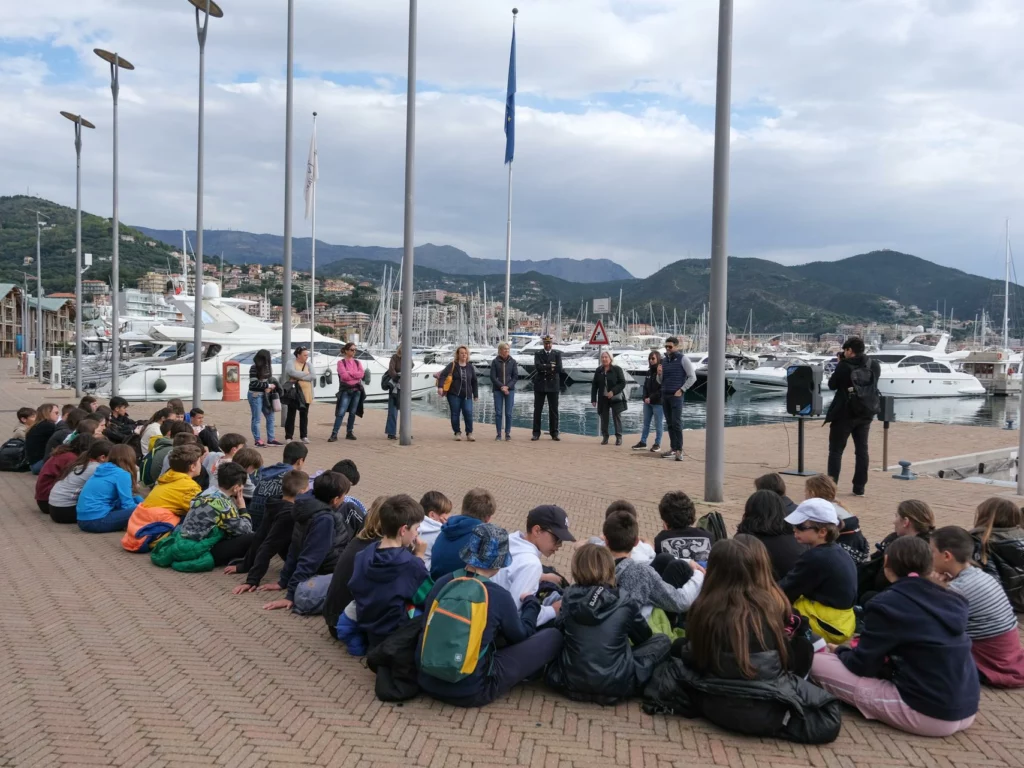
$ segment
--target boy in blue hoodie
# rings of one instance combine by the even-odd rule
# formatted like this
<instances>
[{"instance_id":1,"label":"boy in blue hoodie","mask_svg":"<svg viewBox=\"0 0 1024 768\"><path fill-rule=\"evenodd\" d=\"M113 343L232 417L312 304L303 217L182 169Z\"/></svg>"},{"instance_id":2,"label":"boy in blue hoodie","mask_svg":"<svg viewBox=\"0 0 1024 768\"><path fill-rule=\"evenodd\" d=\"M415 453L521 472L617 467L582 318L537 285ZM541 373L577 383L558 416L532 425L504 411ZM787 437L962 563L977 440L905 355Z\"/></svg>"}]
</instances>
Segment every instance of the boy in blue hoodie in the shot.
<instances>
[{"instance_id":1,"label":"boy in blue hoodie","mask_svg":"<svg viewBox=\"0 0 1024 768\"><path fill-rule=\"evenodd\" d=\"M433 584L422 558L426 544L418 539L418 529L424 517L423 509L417 501L405 494L389 497L380 508L380 523L382 539L368 547L356 556L353 573L349 585L356 606L358 627L367 634L368 646L372 648L383 640L396 629L411 606L417 607L422 605Z\"/></svg>"},{"instance_id":2,"label":"boy in blue hoodie","mask_svg":"<svg viewBox=\"0 0 1024 768\"><path fill-rule=\"evenodd\" d=\"M461 514L449 517L442 526L431 547L430 574L435 581L463 567L463 562L460 553L469 541L473 531L477 526L489 522L496 510L495 500L491 493L481 488L475 488L466 493L462 502Z\"/></svg>"}]
</instances>

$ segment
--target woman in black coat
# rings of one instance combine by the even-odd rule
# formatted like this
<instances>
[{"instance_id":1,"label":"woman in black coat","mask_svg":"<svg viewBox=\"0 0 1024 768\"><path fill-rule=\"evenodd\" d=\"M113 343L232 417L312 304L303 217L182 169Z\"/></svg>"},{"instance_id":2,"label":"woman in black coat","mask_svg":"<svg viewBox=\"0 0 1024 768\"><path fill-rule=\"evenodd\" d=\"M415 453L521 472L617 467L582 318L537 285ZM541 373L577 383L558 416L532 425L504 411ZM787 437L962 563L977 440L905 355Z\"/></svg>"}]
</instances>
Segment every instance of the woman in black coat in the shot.
<instances>
[{"instance_id":1,"label":"woman in black coat","mask_svg":"<svg viewBox=\"0 0 1024 768\"><path fill-rule=\"evenodd\" d=\"M795 540L793 526L785 522L786 512L782 497L774 491L766 490L758 490L747 499L743 517L737 528L737 534L748 534L761 541L768 551L774 579L778 581L787 575L807 547Z\"/></svg>"},{"instance_id":2,"label":"woman in black coat","mask_svg":"<svg viewBox=\"0 0 1024 768\"><path fill-rule=\"evenodd\" d=\"M617 446L622 445L622 436L621 413L627 409L625 390L625 376L621 368L612 364L610 352L604 351L600 357L600 364L593 379L591 400L593 406L597 408L600 419L600 424L603 446L609 442L609 412L613 418Z\"/></svg>"}]
</instances>

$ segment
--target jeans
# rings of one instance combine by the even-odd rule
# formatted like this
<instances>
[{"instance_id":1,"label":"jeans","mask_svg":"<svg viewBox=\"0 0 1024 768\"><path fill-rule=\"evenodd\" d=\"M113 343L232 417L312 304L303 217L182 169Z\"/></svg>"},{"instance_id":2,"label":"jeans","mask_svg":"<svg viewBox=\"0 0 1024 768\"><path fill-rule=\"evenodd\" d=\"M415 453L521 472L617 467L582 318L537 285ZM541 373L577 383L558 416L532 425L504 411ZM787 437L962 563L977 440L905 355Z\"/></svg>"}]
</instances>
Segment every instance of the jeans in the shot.
<instances>
[{"instance_id":1,"label":"jeans","mask_svg":"<svg viewBox=\"0 0 1024 768\"><path fill-rule=\"evenodd\" d=\"M82 531L92 533L107 533L118 532L126 530L127 524L135 508L130 509L113 509L103 518L88 520L78 520L78 526Z\"/></svg>"},{"instance_id":2,"label":"jeans","mask_svg":"<svg viewBox=\"0 0 1024 768\"><path fill-rule=\"evenodd\" d=\"M399 410L399 395L396 391L389 395L388 402L388 410L385 430L387 435L392 437L397 435L397 431Z\"/></svg>"},{"instance_id":3,"label":"jeans","mask_svg":"<svg viewBox=\"0 0 1024 768\"><path fill-rule=\"evenodd\" d=\"M645 444L649 436L652 420L655 425L656 431L655 444L660 445L662 441L663 433L663 408L661 404L651 404L643 403L643 424L642 433L639 441Z\"/></svg>"},{"instance_id":4,"label":"jeans","mask_svg":"<svg viewBox=\"0 0 1024 768\"><path fill-rule=\"evenodd\" d=\"M447 399L450 409L452 429L455 435L461 434L460 423L460 413L465 421L466 434L471 435L473 431L473 401L471 397L467 396L448 394Z\"/></svg>"},{"instance_id":5,"label":"jeans","mask_svg":"<svg viewBox=\"0 0 1024 768\"><path fill-rule=\"evenodd\" d=\"M294 433L296 414L299 414L300 428L300 438L305 440L308 436L308 425L309 405L302 408L288 407L285 427L286 433L286 440L292 440Z\"/></svg>"},{"instance_id":6,"label":"jeans","mask_svg":"<svg viewBox=\"0 0 1024 768\"><path fill-rule=\"evenodd\" d=\"M664 394L662 406L670 439L671 450L677 452L682 451L683 447L682 422L682 411L684 398L681 396L677 397L671 394Z\"/></svg>"},{"instance_id":7,"label":"jeans","mask_svg":"<svg viewBox=\"0 0 1024 768\"><path fill-rule=\"evenodd\" d=\"M250 407L251 415L250 428L255 442L260 442L260 421L263 410L264 398L262 394L250 391L247 396ZM266 415L266 428L268 441L273 441L275 438L275 412L272 411Z\"/></svg>"},{"instance_id":8,"label":"jeans","mask_svg":"<svg viewBox=\"0 0 1024 768\"><path fill-rule=\"evenodd\" d=\"M507 394L502 393L500 389L493 392L495 412L495 424L497 433L500 437L502 433L502 422L504 414L504 431L507 436L511 431L515 392L511 387Z\"/></svg>"},{"instance_id":9,"label":"jeans","mask_svg":"<svg viewBox=\"0 0 1024 768\"><path fill-rule=\"evenodd\" d=\"M849 438L852 434L855 450L855 469L853 479L853 491L863 491L868 478L868 439L871 423L871 419L861 419L855 420L846 419L830 423L829 444L827 471L829 476L838 483L842 465L842 457Z\"/></svg>"},{"instance_id":10,"label":"jeans","mask_svg":"<svg viewBox=\"0 0 1024 768\"><path fill-rule=\"evenodd\" d=\"M336 417L332 431L332 435L337 435L340 429L346 413L348 413L347 433L353 433L356 415L361 392L357 389L340 391L339 393Z\"/></svg>"},{"instance_id":11,"label":"jeans","mask_svg":"<svg viewBox=\"0 0 1024 768\"><path fill-rule=\"evenodd\" d=\"M539 436L541 432L541 419L545 401L548 403L549 423L549 431L552 436L557 436L559 432L559 419L558 406L559 392L534 392L535 397L533 423L533 435Z\"/></svg>"},{"instance_id":12,"label":"jeans","mask_svg":"<svg viewBox=\"0 0 1024 768\"><path fill-rule=\"evenodd\" d=\"M31 474L35 475L39 474L45 462L46 461L42 459L30 465Z\"/></svg>"}]
</instances>

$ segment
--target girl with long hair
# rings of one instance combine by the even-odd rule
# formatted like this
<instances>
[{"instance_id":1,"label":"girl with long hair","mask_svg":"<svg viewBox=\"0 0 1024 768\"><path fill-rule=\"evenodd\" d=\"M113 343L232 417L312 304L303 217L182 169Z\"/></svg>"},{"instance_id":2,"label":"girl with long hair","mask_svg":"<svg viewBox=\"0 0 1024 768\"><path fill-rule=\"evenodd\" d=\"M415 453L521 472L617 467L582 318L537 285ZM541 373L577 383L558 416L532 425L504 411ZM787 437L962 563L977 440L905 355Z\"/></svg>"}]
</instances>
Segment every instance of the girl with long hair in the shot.
<instances>
[{"instance_id":1,"label":"girl with long hair","mask_svg":"<svg viewBox=\"0 0 1024 768\"><path fill-rule=\"evenodd\" d=\"M664 425L661 384L658 374L658 369L662 361L661 353L657 350L652 349L648 356L649 369L645 377L642 390L643 406L643 423L642 432L638 443L631 450L647 450L647 439L649 435L652 419L656 430L654 443L650 450L653 454L660 451Z\"/></svg>"},{"instance_id":2,"label":"girl with long hair","mask_svg":"<svg viewBox=\"0 0 1024 768\"><path fill-rule=\"evenodd\" d=\"M81 491L100 465L106 462L114 444L104 439L94 440L89 450L81 452L77 459L63 470L50 493L49 504L50 516L54 523L73 524L77 522L77 504Z\"/></svg>"},{"instance_id":3,"label":"girl with long hair","mask_svg":"<svg viewBox=\"0 0 1024 768\"><path fill-rule=\"evenodd\" d=\"M25 438L25 445L26 459L29 463L33 474L38 475L45 462L45 449L49 439L57 429L56 425L60 417L60 407L53 403L45 403L37 409L35 422L27 432Z\"/></svg>"},{"instance_id":4,"label":"girl with long hair","mask_svg":"<svg viewBox=\"0 0 1024 768\"><path fill-rule=\"evenodd\" d=\"M878 593L891 585L884 572L884 554L890 544L902 537L915 536L928 543L932 532L935 530L935 520L933 512L926 502L914 499L905 499L898 505L894 519L893 531L875 545L875 551L868 561L858 565L858 604L865 605Z\"/></svg>"},{"instance_id":5,"label":"girl with long hair","mask_svg":"<svg viewBox=\"0 0 1024 768\"><path fill-rule=\"evenodd\" d=\"M105 533L125 530L128 521L137 506L143 499L139 485L135 451L130 445L118 444L109 449L106 463L99 466L85 484L79 495L76 510L77 522L81 530L94 533Z\"/></svg>"},{"instance_id":6,"label":"girl with long hair","mask_svg":"<svg viewBox=\"0 0 1024 768\"><path fill-rule=\"evenodd\" d=\"M60 479L66 468L73 464L80 455L90 449L95 439L92 434L83 434L78 436L71 442L58 445L47 460L38 474L35 490L35 496L39 510L45 514L49 514L49 498L54 484Z\"/></svg>"},{"instance_id":7,"label":"girl with long hair","mask_svg":"<svg viewBox=\"0 0 1024 768\"><path fill-rule=\"evenodd\" d=\"M773 575L776 581L781 580L791 570L806 548L794 538L793 527L785 521L786 509L782 496L771 490L758 490L747 499L743 517L737 528L737 533L750 535L759 540L766 548L770 558Z\"/></svg>"},{"instance_id":8,"label":"girl with long hair","mask_svg":"<svg viewBox=\"0 0 1024 768\"><path fill-rule=\"evenodd\" d=\"M977 542L976 559L982 568L1000 581L1015 610L1019 612L1024 611L1024 532L1022 511L1012 500L1004 497L992 497L982 502L977 508L973 528L970 532Z\"/></svg>"},{"instance_id":9,"label":"girl with long hair","mask_svg":"<svg viewBox=\"0 0 1024 768\"><path fill-rule=\"evenodd\" d=\"M280 396L279 385L273 374L271 355L267 349L261 349L255 355L249 371L249 383L247 397L251 413L250 425L255 446L260 447L267 445L281 445L275 438L275 412L272 401ZM267 443L261 441L260 428L261 415L266 421Z\"/></svg>"}]
</instances>

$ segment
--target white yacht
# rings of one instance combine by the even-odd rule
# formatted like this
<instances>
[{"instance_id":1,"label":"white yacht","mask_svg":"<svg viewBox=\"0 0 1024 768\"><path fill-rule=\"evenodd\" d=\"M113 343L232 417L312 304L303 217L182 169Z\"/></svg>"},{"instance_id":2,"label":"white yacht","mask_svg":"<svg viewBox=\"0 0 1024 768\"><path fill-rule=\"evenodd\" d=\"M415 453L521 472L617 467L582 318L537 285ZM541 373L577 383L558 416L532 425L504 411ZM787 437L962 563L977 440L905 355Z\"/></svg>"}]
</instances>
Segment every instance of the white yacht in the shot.
<instances>
[{"instance_id":1,"label":"white yacht","mask_svg":"<svg viewBox=\"0 0 1024 768\"><path fill-rule=\"evenodd\" d=\"M909 354L883 351L869 356L880 363L881 373L878 386L880 394L900 398L963 397L986 395L986 389L978 379L969 373L954 370L947 355L945 361L930 354Z\"/></svg>"}]
</instances>

